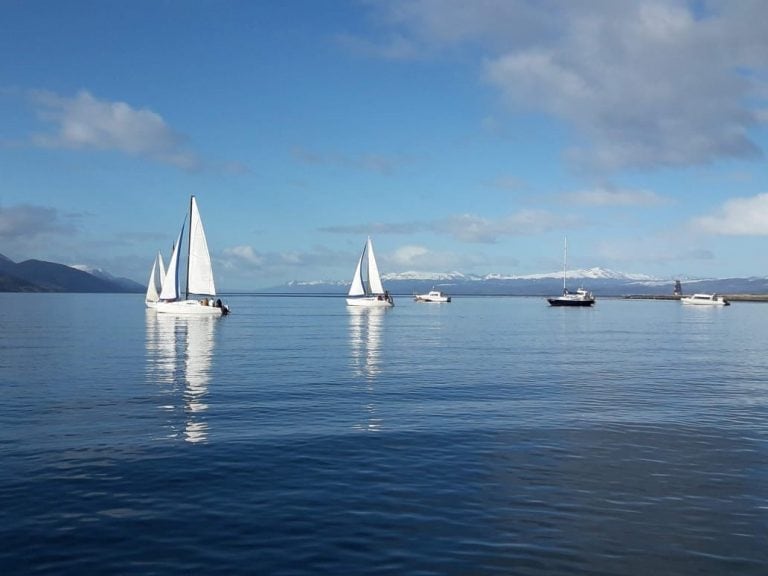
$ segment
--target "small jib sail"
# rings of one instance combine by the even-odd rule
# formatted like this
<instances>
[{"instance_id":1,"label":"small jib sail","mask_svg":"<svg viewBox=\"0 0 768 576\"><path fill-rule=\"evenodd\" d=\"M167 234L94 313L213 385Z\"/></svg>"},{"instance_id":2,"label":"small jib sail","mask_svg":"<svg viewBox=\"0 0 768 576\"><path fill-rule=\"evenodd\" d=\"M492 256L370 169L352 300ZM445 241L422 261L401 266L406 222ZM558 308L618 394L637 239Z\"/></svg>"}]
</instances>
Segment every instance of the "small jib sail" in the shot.
<instances>
[{"instance_id":1,"label":"small jib sail","mask_svg":"<svg viewBox=\"0 0 768 576\"><path fill-rule=\"evenodd\" d=\"M157 263L156 258L153 263L148 283L146 292L145 301L149 303L157 302L159 298L159 294L157 289L156 280L155 276L157 267Z\"/></svg>"},{"instance_id":2,"label":"small jib sail","mask_svg":"<svg viewBox=\"0 0 768 576\"><path fill-rule=\"evenodd\" d=\"M158 253L153 263L147 287L147 290L145 300L148 303L155 303L159 300L165 275L165 268L163 259L161 253ZM160 285L158 290L158 281Z\"/></svg>"},{"instance_id":3,"label":"small jib sail","mask_svg":"<svg viewBox=\"0 0 768 576\"><path fill-rule=\"evenodd\" d=\"M174 301L179 299L179 250L184 230L185 223L183 223L181 230L174 245L172 253L164 279L162 283L162 289L160 296L160 301Z\"/></svg>"}]
</instances>

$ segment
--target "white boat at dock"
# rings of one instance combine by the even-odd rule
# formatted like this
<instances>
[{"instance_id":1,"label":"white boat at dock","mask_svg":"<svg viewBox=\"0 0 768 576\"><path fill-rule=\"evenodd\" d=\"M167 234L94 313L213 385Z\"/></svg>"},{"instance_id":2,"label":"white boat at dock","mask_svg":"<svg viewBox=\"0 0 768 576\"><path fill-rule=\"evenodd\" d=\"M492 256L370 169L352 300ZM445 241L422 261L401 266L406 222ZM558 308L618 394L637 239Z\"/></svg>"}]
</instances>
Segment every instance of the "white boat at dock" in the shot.
<instances>
[{"instance_id":1,"label":"white boat at dock","mask_svg":"<svg viewBox=\"0 0 768 576\"><path fill-rule=\"evenodd\" d=\"M727 306L731 304L723 295L713 294L698 293L690 296L682 296L680 299L681 303L685 304L694 305L721 306Z\"/></svg>"}]
</instances>

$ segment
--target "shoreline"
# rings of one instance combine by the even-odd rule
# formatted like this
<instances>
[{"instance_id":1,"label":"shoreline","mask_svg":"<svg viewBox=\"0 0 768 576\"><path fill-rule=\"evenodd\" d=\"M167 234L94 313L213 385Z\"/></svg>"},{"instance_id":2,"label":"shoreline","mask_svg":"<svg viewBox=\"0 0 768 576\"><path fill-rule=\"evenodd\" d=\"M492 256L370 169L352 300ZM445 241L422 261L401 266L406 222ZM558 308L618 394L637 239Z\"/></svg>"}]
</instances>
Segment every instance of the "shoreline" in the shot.
<instances>
[{"instance_id":1,"label":"shoreline","mask_svg":"<svg viewBox=\"0 0 768 576\"><path fill-rule=\"evenodd\" d=\"M731 302L768 302L768 294L724 294L717 293ZM635 295L625 295L621 297L624 299L651 300L680 300L681 297L676 295L649 295L637 294Z\"/></svg>"}]
</instances>

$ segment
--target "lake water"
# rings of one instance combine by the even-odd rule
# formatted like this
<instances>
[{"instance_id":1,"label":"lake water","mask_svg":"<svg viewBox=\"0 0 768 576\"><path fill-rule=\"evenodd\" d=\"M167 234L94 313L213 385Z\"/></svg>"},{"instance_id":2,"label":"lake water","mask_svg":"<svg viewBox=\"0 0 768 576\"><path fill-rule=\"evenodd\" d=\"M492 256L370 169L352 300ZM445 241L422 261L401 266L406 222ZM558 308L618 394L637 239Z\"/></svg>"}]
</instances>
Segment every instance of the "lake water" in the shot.
<instances>
[{"instance_id":1,"label":"lake water","mask_svg":"<svg viewBox=\"0 0 768 576\"><path fill-rule=\"evenodd\" d=\"M360 312L346 307L342 298L237 296L228 298L234 314L220 319L179 319L144 311L142 295L1 294L0 309L0 574L31 574L518 574L529 575L768 574L768 304L737 303L727 308L695 308L668 301L599 300L593 309L549 308L543 298L455 298L451 304L417 304L402 296L393 310Z\"/></svg>"}]
</instances>

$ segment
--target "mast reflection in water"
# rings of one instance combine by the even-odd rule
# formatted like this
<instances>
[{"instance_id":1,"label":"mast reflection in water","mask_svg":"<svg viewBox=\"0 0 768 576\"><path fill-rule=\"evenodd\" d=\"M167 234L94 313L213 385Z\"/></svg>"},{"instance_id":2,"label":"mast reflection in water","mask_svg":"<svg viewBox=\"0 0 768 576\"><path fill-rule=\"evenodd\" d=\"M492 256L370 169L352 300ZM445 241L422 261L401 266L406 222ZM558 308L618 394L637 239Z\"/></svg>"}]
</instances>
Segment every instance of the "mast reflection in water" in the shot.
<instances>
[{"instance_id":1,"label":"mast reflection in water","mask_svg":"<svg viewBox=\"0 0 768 576\"><path fill-rule=\"evenodd\" d=\"M208 435L208 423L204 415L208 407L205 401L208 391L214 345L213 335L215 318L205 317L183 317L172 315L156 314L152 309L146 312L146 323L147 381L163 388L168 401L159 408L168 413L166 438L181 438L191 443L204 442Z\"/></svg>"}]
</instances>

